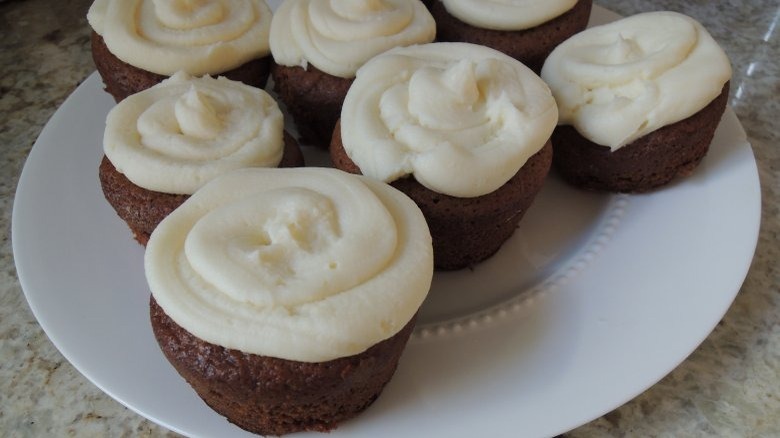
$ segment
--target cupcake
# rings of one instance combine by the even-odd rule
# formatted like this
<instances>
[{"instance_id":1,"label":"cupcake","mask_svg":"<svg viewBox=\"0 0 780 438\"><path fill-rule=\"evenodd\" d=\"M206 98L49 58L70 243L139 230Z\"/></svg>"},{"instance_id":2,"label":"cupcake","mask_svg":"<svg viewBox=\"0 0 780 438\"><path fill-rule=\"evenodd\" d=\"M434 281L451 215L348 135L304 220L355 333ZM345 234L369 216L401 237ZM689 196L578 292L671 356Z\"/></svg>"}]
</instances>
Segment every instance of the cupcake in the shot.
<instances>
[{"instance_id":1,"label":"cupcake","mask_svg":"<svg viewBox=\"0 0 780 438\"><path fill-rule=\"evenodd\" d=\"M198 188L218 175L243 167L286 167L303 165L303 156L295 141L283 132L283 116L275 101L265 91L221 77L215 79L210 77L194 78L185 73L176 73L170 78L117 104L108 114L104 136L104 156L99 169L99 177L104 195L120 217L126 221L138 242L145 244L156 225Z\"/></svg>"},{"instance_id":2,"label":"cupcake","mask_svg":"<svg viewBox=\"0 0 780 438\"><path fill-rule=\"evenodd\" d=\"M209 406L241 428L267 436L307 430L327 431L364 410L376 399L393 374L414 325L415 316L429 289L432 278L432 248L427 226L418 208L400 192L381 182L326 168L284 169L252 169L235 170L208 183L165 219L152 234L145 253L145 273L152 293L150 314L154 334L166 358Z\"/></svg>"},{"instance_id":3,"label":"cupcake","mask_svg":"<svg viewBox=\"0 0 780 438\"><path fill-rule=\"evenodd\" d=\"M360 173L391 184L412 198L419 206L428 222L433 240L436 269L453 270L473 265L494 254L509 237L541 188L551 162L550 135L557 121L557 108L547 85L527 67L509 56L490 48L466 43L432 43L392 50L376 57L362 67L347 95L339 124L334 131L330 152L334 166L349 172Z\"/></svg>"},{"instance_id":4,"label":"cupcake","mask_svg":"<svg viewBox=\"0 0 780 438\"><path fill-rule=\"evenodd\" d=\"M437 23L437 41L467 42L488 46L503 52L522 62L538 74L546 58L555 47L570 37L586 28L589 18L593 0L533 0L527 1L489 0L430 0L430 10Z\"/></svg>"},{"instance_id":5,"label":"cupcake","mask_svg":"<svg viewBox=\"0 0 780 438\"><path fill-rule=\"evenodd\" d=\"M184 71L194 76L219 75L260 88L265 86L269 73L270 62L268 37L272 12L264 0L168 0L163 1L145 0L95 0L88 12L87 18L92 28L92 55L107 90L118 102L130 95L146 89L179 71Z\"/></svg>"},{"instance_id":6,"label":"cupcake","mask_svg":"<svg viewBox=\"0 0 780 438\"><path fill-rule=\"evenodd\" d=\"M613 192L644 192L663 186L676 178L690 174L706 154L727 103L731 70L728 58L706 29L690 17L675 12L653 12L640 14L582 32L563 43L551 54L543 68L542 77L550 86L559 105L560 119L552 139L554 150L554 165L562 176L576 186L588 189Z\"/></svg>"},{"instance_id":7,"label":"cupcake","mask_svg":"<svg viewBox=\"0 0 780 438\"><path fill-rule=\"evenodd\" d=\"M295 121L303 142L327 147L345 96L358 68L374 56L394 47L431 42L435 36L435 22L426 8L419 0L285 0L275 13L271 26L270 44L273 57L272 74L275 90Z\"/></svg>"}]
</instances>

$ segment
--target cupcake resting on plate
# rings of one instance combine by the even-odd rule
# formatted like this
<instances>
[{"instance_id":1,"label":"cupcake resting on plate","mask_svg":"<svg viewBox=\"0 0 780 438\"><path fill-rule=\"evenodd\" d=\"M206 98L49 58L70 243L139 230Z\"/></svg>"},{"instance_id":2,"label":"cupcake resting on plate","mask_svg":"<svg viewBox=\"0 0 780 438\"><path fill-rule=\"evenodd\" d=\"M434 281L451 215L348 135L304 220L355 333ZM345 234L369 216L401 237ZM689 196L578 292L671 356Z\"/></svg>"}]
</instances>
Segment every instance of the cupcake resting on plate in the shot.
<instances>
[{"instance_id":1,"label":"cupcake resting on plate","mask_svg":"<svg viewBox=\"0 0 780 438\"><path fill-rule=\"evenodd\" d=\"M275 90L293 118L301 135L302 142L327 147L345 96L358 68L374 56L394 47L431 42L435 38L436 25L429 12L419 0L285 0L275 13L271 26L270 44L273 57L272 74Z\"/></svg>"},{"instance_id":2,"label":"cupcake resting on plate","mask_svg":"<svg viewBox=\"0 0 780 438\"><path fill-rule=\"evenodd\" d=\"M454 41L467 42L488 46L503 52L522 62L538 74L546 58L557 45L586 28L592 7L592 0L429 0L430 10L437 24L437 41Z\"/></svg>"},{"instance_id":3,"label":"cupcake resting on plate","mask_svg":"<svg viewBox=\"0 0 780 438\"><path fill-rule=\"evenodd\" d=\"M146 90L130 96L115 106L108 114L103 142L104 156L99 169L99 177L104 195L116 212L129 226L138 241L145 245L151 232L162 219L205 183L219 175L243 167L286 167L303 165L303 156L295 140L283 132L283 115L272 97L263 90L221 77L215 79L207 76L197 79L181 72Z\"/></svg>"},{"instance_id":4,"label":"cupcake resting on plate","mask_svg":"<svg viewBox=\"0 0 780 438\"><path fill-rule=\"evenodd\" d=\"M378 181L327 168L255 169L236 170L211 181L166 218L153 233L145 252L145 272L152 294L150 309L153 331L166 358L209 406L238 426L258 434L276 435L307 430L327 431L364 410L376 399L393 374L413 327L416 314L430 288L433 272L430 234L418 208L404 194Z\"/></svg>"},{"instance_id":5,"label":"cupcake resting on plate","mask_svg":"<svg viewBox=\"0 0 780 438\"><path fill-rule=\"evenodd\" d=\"M732 71L727 56L703 26L690 17L674 12L653 12L640 14L586 30L563 43L549 56L541 75L550 86L559 105L560 119L553 137L555 167L565 179L582 188L615 192L645 192L664 185L676 178L690 174L706 154L727 102Z\"/></svg>"},{"instance_id":6,"label":"cupcake resting on plate","mask_svg":"<svg viewBox=\"0 0 780 438\"><path fill-rule=\"evenodd\" d=\"M557 122L557 108L547 85L533 72L515 59L493 49L468 43L432 43L391 50L374 58L362 67L347 95L339 124L334 131L330 153L335 167L390 183L411 197L420 207L428 222L433 239L435 264L438 269L458 269L475 264L494 254L509 237L541 188L551 162L550 135Z\"/></svg>"},{"instance_id":7,"label":"cupcake resting on plate","mask_svg":"<svg viewBox=\"0 0 780 438\"><path fill-rule=\"evenodd\" d=\"M269 38L271 11L264 0L95 0L88 12L87 18L92 28L92 51L94 61L108 92L117 102L132 94L148 88L179 71L184 71L194 76L219 75L260 88L265 86L269 74L270 58Z\"/></svg>"}]
</instances>

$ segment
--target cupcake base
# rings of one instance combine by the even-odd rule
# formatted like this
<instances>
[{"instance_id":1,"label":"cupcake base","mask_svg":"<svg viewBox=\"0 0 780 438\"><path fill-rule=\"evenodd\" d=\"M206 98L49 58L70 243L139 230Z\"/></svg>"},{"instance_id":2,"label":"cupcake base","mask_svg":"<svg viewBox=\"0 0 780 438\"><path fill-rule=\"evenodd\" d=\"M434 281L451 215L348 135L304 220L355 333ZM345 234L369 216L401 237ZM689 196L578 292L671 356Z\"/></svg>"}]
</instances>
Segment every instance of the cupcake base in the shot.
<instances>
[{"instance_id":1,"label":"cupcake base","mask_svg":"<svg viewBox=\"0 0 780 438\"><path fill-rule=\"evenodd\" d=\"M338 424L355 416L367 408L379 395L396 370L397 364L414 327L414 317L399 333L359 354L326 362L306 363L250 354L218 346L204 341L194 336L170 319L152 297L150 301L150 314L153 332L164 354L178 372L210 407L236 425L251 432L266 435L279 435L302 431L317 431L324 432L334 429Z\"/></svg>"},{"instance_id":2,"label":"cupcake base","mask_svg":"<svg viewBox=\"0 0 780 438\"><path fill-rule=\"evenodd\" d=\"M573 35L585 29L589 19L592 6L592 0L579 0L571 10L549 21L529 29L517 31L509 31L478 28L461 21L450 14L440 0L432 0L428 6L437 24L437 41L466 42L487 46L505 53L521 62L539 74L546 59L554 48Z\"/></svg>"},{"instance_id":3,"label":"cupcake base","mask_svg":"<svg viewBox=\"0 0 780 438\"><path fill-rule=\"evenodd\" d=\"M433 242L434 265L437 270L456 270L474 265L492 256L514 232L518 224L541 189L552 162L552 147L549 140L542 149L531 157L513 177L496 191L479 197L461 198L441 194L428 189L411 177L402 178L390 184L411 198L421 210L429 226ZM360 175L360 170L344 150L341 138L340 125L336 124L330 149L331 159L335 168Z\"/></svg>"},{"instance_id":4,"label":"cupcake base","mask_svg":"<svg viewBox=\"0 0 780 438\"><path fill-rule=\"evenodd\" d=\"M667 184L673 180L691 174L706 154L727 103L730 83L726 83L720 95L697 113L685 119L652 132L613 152L609 148L592 142L581 135L570 125L557 126L552 137L554 152L554 166L561 176L572 185L589 190L613 192L647 192Z\"/></svg>"},{"instance_id":5,"label":"cupcake base","mask_svg":"<svg viewBox=\"0 0 780 438\"><path fill-rule=\"evenodd\" d=\"M115 101L119 102L128 96L149 88L169 77L161 75L138 68L124 62L112 54L99 34L93 31L91 37L91 46L94 63L103 80L106 91L114 97ZM224 72L214 74L211 76L223 76L261 89L265 87L269 75L270 65L270 56L261 58L250 61L234 69Z\"/></svg>"},{"instance_id":6,"label":"cupcake base","mask_svg":"<svg viewBox=\"0 0 780 438\"><path fill-rule=\"evenodd\" d=\"M145 246L152 232L162 220L187 199L190 195L164 193L148 190L133 183L123 174L119 172L105 155L99 167L99 177L102 190L106 199L116 212L128 225L137 241ZM285 132L285 148L282 160L278 167L302 167L304 163L304 157L296 141Z\"/></svg>"},{"instance_id":7,"label":"cupcake base","mask_svg":"<svg viewBox=\"0 0 780 438\"><path fill-rule=\"evenodd\" d=\"M293 119L299 132L302 143L314 145L324 149L328 147L335 124L340 117L342 106L348 90L354 79L337 77L323 72L310 65L305 69L301 67L290 67L273 63L271 67L271 74L273 79L275 91Z\"/></svg>"}]
</instances>

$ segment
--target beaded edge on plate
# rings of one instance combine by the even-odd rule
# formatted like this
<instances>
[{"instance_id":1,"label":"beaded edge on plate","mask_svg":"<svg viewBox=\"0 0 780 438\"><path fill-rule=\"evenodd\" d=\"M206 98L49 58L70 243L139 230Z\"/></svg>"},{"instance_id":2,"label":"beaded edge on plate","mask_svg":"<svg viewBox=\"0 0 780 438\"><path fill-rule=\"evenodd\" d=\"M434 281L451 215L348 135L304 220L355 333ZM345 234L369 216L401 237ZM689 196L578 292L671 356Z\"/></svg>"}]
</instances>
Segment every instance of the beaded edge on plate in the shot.
<instances>
[{"instance_id":1,"label":"beaded edge on plate","mask_svg":"<svg viewBox=\"0 0 780 438\"><path fill-rule=\"evenodd\" d=\"M541 295L550 293L568 284L589 266L603 251L610 242L621 223L629 204L630 195L622 194L616 194L610 202L607 215L603 220L599 230L591 239L584 249L569 262L541 283L527 289L518 291L514 297L502 303L474 313L445 321L426 324L417 326L411 338L415 341L428 341L452 336L489 327L518 314L530 307Z\"/></svg>"}]
</instances>

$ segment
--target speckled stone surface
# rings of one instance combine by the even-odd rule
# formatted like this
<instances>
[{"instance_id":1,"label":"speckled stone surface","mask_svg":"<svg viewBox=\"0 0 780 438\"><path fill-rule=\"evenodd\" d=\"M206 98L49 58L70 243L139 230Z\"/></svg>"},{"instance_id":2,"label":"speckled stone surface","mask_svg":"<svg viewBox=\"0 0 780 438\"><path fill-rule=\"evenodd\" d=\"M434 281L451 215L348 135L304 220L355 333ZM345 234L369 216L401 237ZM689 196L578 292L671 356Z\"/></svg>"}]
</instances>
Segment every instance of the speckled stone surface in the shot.
<instances>
[{"instance_id":1,"label":"speckled stone surface","mask_svg":"<svg viewBox=\"0 0 780 438\"><path fill-rule=\"evenodd\" d=\"M660 382L620 408L565 435L572 438L600 436L780 437L780 230L780 128L775 120L780 112L779 42L780 4L775 0L732 1L636 0L603 0L596 2L623 15L645 11L667 9L685 13L701 21L728 52L734 67L731 104L746 130L756 155L762 187L762 224L755 259L738 297L718 327L688 359ZM0 116L0 227L3 236L0 245L0 435L11 437L68 436L176 436L118 404L86 380L56 350L32 316L16 277L10 238L11 215L14 192L25 159L40 130L58 106L94 68L89 53L89 30L84 17L91 0L12 0L0 2L0 66Z\"/></svg>"}]
</instances>

